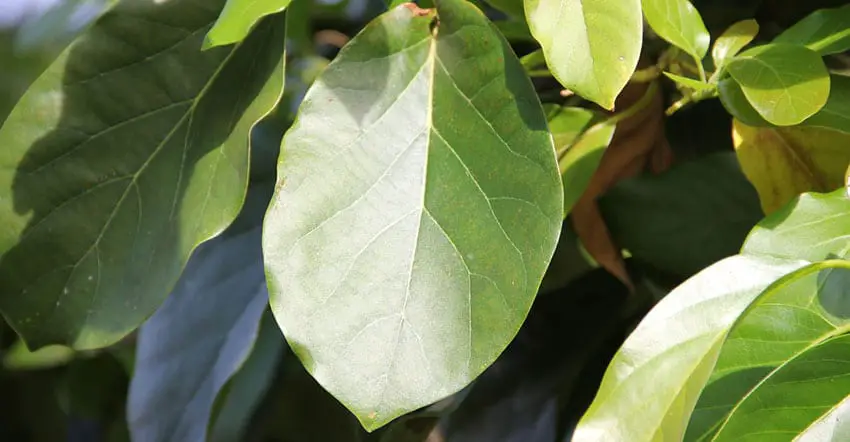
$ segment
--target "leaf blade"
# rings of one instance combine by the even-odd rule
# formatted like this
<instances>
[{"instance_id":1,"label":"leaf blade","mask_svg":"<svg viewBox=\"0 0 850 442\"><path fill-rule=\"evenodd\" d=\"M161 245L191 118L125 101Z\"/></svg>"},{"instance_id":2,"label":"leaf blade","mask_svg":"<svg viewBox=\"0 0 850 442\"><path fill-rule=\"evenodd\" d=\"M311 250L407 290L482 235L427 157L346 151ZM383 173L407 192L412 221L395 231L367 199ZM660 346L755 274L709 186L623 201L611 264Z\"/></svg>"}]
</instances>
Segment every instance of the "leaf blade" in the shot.
<instances>
[{"instance_id":1,"label":"leaf blade","mask_svg":"<svg viewBox=\"0 0 850 442\"><path fill-rule=\"evenodd\" d=\"M712 56L717 70L722 69L730 59L736 55L755 38L759 31L759 24L753 19L748 19L737 22L727 28L715 42L712 48Z\"/></svg>"},{"instance_id":2,"label":"leaf blade","mask_svg":"<svg viewBox=\"0 0 850 442\"><path fill-rule=\"evenodd\" d=\"M761 116L771 123L782 126L799 124L819 111L827 102L830 90L829 74L823 62L818 54L804 47L781 43L760 46L750 49L733 58L727 65L727 69L735 80L741 85L744 95Z\"/></svg>"},{"instance_id":3,"label":"leaf blade","mask_svg":"<svg viewBox=\"0 0 850 442\"><path fill-rule=\"evenodd\" d=\"M0 179L0 216L7 227L0 238L2 286L0 310L31 347L62 342L84 350L109 345L130 332L158 307L175 282L195 245L220 233L235 217L243 202L247 180L249 130L279 101L283 83L283 17L268 19L260 32L237 47L199 53L202 36L218 13L214 5L175 0L155 5L123 3L111 9L75 45L35 83L0 130L4 146ZM113 51L120 40L152 31L158 36L137 52ZM172 82L175 69L182 74L183 83ZM138 62L154 54L151 62Z\"/></svg>"},{"instance_id":4,"label":"leaf blade","mask_svg":"<svg viewBox=\"0 0 850 442\"><path fill-rule=\"evenodd\" d=\"M625 86L637 66L642 42L642 20L639 0L630 0L615 2L603 0L525 0L526 17L532 34L542 46L550 70L563 86L607 109L612 109L616 98Z\"/></svg>"},{"instance_id":5,"label":"leaf blade","mask_svg":"<svg viewBox=\"0 0 850 442\"><path fill-rule=\"evenodd\" d=\"M828 9L821 9L814 12L787 29L774 39L774 43L786 43L806 46L821 55L828 55L843 52L850 49L850 6L846 5L841 7Z\"/></svg>"},{"instance_id":6,"label":"leaf blade","mask_svg":"<svg viewBox=\"0 0 850 442\"><path fill-rule=\"evenodd\" d=\"M660 37L683 50L699 61L707 54L710 42L710 36L699 13L689 0L642 0L643 14L650 26Z\"/></svg>"},{"instance_id":7,"label":"leaf blade","mask_svg":"<svg viewBox=\"0 0 850 442\"><path fill-rule=\"evenodd\" d=\"M292 349L316 379L353 412L369 431L404 413L461 389L494 360L515 334L530 305L556 243L561 224L562 198L553 146L539 102L517 58L481 12L464 1L438 1L439 25L431 32L433 13L412 7L394 8L368 25L326 69L309 90L296 122L284 139L278 177L282 179L265 222L264 247L273 311ZM306 189L326 196L318 206ZM497 327L488 327L485 318L500 317ZM348 168L353 160L360 163L357 176ZM344 146L341 151L315 146Z\"/></svg>"},{"instance_id":8,"label":"leaf blade","mask_svg":"<svg viewBox=\"0 0 850 442\"><path fill-rule=\"evenodd\" d=\"M226 5L210 31L206 35L203 46L204 49L236 43L247 37L253 27L257 24L260 19L269 15L282 12L288 7L292 0L227 0Z\"/></svg>"}]
</instances>

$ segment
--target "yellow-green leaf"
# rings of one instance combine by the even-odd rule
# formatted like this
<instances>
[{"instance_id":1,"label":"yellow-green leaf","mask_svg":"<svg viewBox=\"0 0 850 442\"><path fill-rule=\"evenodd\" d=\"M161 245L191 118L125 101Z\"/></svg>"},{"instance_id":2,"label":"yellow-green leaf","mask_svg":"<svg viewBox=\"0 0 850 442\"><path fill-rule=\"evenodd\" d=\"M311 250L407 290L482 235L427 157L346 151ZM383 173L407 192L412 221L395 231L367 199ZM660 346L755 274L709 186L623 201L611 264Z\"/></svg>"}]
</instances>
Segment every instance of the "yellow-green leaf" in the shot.
<instances>
[{"instance_id":1,"label":"yellow-green leaf","mask_svg":"<svg viewBox=\"0 0 850 442\"><path fill-rule=\"evenodd\" d=\"M727 28L715 42L712 49L712 55L716 70L722 69L729 60L736 55L755 38L759 31L759 26L755 19L749 19L737 22Z\"/></svg>"},{"instance_id":2,"label":"yellow-green leaf","mask_svg":"<svg viewBox=\"0 0 850 442\"><path fill-rule=\"evenodd\" d=\"M637 65L642 43L642 22L640 0L525 0L525 11L531 32L543 48L547 63L553 75L564 87L608 109L612 109L616 98L629 80Z\"/></svg>"},{"instance_id":3,"label":"yellow-green leaf","mask_svg":"<svg viewBox=\"0 0 850 442\"><path fill-rule=\"evenodd\" d=\"M824 192L834 190L844 185L845 172L850 161L850 134L827 129L810 127L751 127L735 119L733 126L733 142L743 171L758 192L763 210L768 214L776 210L801 193L811 191Z\"/></svg>"},{"instance_id":4,"label":"yellow-green leaf","mask_svg":"<svg viewBox=\"0 0 850 442\"><path fill-rule=\"evenodd\" d=\"M806 47L782 43L777 43L755 47L740 54L728 62L727 69L731 75L740 85L747 99L761 116L771 123L781 126L788 126L798 124L815 114L826 104L830 90L829 74L820 56Z\"/></svg>"}]
</instances>

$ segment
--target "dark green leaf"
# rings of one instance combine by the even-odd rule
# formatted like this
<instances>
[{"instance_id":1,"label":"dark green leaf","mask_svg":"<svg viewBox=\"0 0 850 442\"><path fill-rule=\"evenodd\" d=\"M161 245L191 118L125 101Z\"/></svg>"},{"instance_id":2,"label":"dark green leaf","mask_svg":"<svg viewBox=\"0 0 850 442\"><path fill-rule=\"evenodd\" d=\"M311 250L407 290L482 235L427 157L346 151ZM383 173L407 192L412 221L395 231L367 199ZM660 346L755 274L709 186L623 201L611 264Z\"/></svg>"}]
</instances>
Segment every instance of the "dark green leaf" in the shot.
<instances>
[{"instance_id":1,"label":"dark green leaf","mask_svg":"<svg viewBox=\"0 0 850 442\"><path fill-rule=\"evenodd\" d=\"M260 221L267 198L254 194L240 219L250 220L254 227L243 231L241 221L222 236L200 246L193 255L173 292L162 306L140 330L134 374L130 388L127 414L133 440L165 442L206 441L208 426L216 398L231 378L243 365L257 339L260 320L267 305L268 296L262 262Z\"/></svg>"},{"instance_id":2,"label":"dark green leaf","mask_svg":"<svg viewBox=\"0 0 850 442\"><path fill-rule=\"evenodd\" d=\"M759 31L759 25L755 20L750 19L737 22L732 25L724 31L722 35L717 38L712 48L712 56L716 70L722 69L729 60L736 55L755 38Z\"/></svg>"},{"instance_id":3,"label":"dark green leaf","mask_svg":"<svg viewBox=\"0 0 850 442\"><path fill-rule=\"evenodd\" d=\"M524 5L523 0L486 0L486 2L495 8L513 17L521 20L525 20Z\"/></svg>"},{"instance_id":4,"label":"dark green leaf","mask_svg":"<svg viewBox=\"0 0 850 442\"><path fill-rule=\"evenodd\" d=\"M773 40L776 43L785 43L799 45L804 45L822 55L840 53L850 49L850 4L838 8L817 10L786 30Z\"/></svg>"},{"instance_id":5,"label":"dark green leaf","mask_svg":"<svg viewBox=\"0 0 850 442\"><path fill-rule=\"evenodd\" d=\"M249 34L251 30L263 17L283 11L293 0L227 0L226 5L212 28L207 34L204 43L204 50L217 46L233 44L243 40Z\"/></svg>"},{"instance_id":6,"label":"dark green leaf","mask_svg":"<svg viewBox=\"0 0 850 442\"><path fill-rule=\"evenodd\" d=\"M643 14L650 26L660 37L683 50L699 61L706 56L710 43L710 36L699 13L689 0L642 0Z\"/></svg>"},{"instance_id":7,"label":"dark green leaf","mask_svg":"<svg viewBox=\"0 0 850 442\"><path fill-rule=\"evenodd\" d=\"M562 222L562 193L551 139L541 107L520 63L504 39L477 8L462 0L443 0L437 3L440 19L432 33L433 13L406 7L394 8L371 23L340 52L307 93L296 122L284 139L278 174L278 189L266 218L263 244L273 310L291 347L314 377L356 415L366 429L376 429L396 417L458 391L491 364L516 333L529 308L554 250Z\"/></svg>"},{"instance_id":8,"label":"dark green leaf","mask_svg":"<svg viewBox=\"0 0 850 442\"><path fill-rule=\"evenodd\" d=\"M15 330L34 348L58 342L85 349L110 345L135 328L156 309L173 286L194 247L221 232L234 219L243 201L248 175L248 138L251 127L277 103L283 84L284 17L272 17L241 45L200 52L203 37L219 13L220 1L171 0L157 3L125 2L113 8L91 28L33 85L0 130L0 220L5 228L0 233L0 308Z\"/></svg>"},{"instance_id":9,"label":"dark green leaf","mask_svg":"<svg viewBox=\"0 0 850 442\"><path fill-rule=\"evenodd\" d=\"M830 76L819 55L813 51L801 46L779 43L760 46L747 50L730 60L726 69L740 85L747 99L761 116L771 123L782 126L799 124L820 110L828 100L830 88Z\"/></svg>"},{"instance_id":10,"label":"dark green leaf","mask_svg":"<svg viewBox=\"0 0 850 442\"><path fill-rule=\"evenodd\" d=\"M750 230L763 217L756 192L741 171L734 154L720 153L678 165L660 175L642 175L618 184L601 199L600 204L608 227L617 243L629 251L632 257L650 264L657 268L677 275L687 277L724 258L737 253Z\"/></svg>"},{"instance_id":11,"label":"dark green leaf","mask_svg":"<svg viewBox=\"0 0 850 442\"><path fill-rule=\"evenodd\" d=\"M806 193L766 218L755 227L746 240L741 252L751 254L759 254L816 261L822 260L832 256L847 257L850 253L850 200L842 189L828 194Z\"/></svg>"},{"instance_id":12,"label":"dark green leaf","mask_svg":"<svg viewBox=\"0 0 850 442\"><path fill-rule=\"evenodd\" d=\"M640 0L578 0L565 2L561 0L525 0L526 15L531 32L543 48L547 62L553 75L562 85L583 97L595 102L608 109L612 109L616 98L629 80L637 65L642 43L642 22Z\"/></svg>"},{"instance_id":13,"label":"dark green leaf","mask_svg":"<svg viewBox=\"0 0 850 442\"><path fill-rule=\"evenodd\" d=\"M241 368L233 376L225 389L217 398L208 437L209 442L231 442L244 440L253 416L278 372L279 363L285 348L284 339L272 315L267 311L263 316L257 338L250 355Z\"/></svg>"},{"instance_id":14,"label":"dark green leaf","mask_svg":"<svg viewBox=\"0 0 850 442\"><path fill-rule=\"evenodd\" d=\"M850 283L850 262L833 260L811 265L780 280L753 302L741 316L730 332L721 350L712 375L695 409L688 431L688 440L738 441L743 440L790 440L813 426L850 394L850 336L847 332L850 321L850 305L848 296Z\"/></svg>"},{"instance_id":15,"label":"dark green leaf","mask_svg":"<svg viewBox=\"0 0 850 442\"><path fill-rule=\"evenodd\" d=\"M702 271L672 291L650 312L627 339L609 366L593 404L580 422L574 434L573 441L639 442L661 440L682 440L689 417L698 396L711 372L726 334L736 319L756 297L778 278L805 265L805 261L793 261L762 257L740 255L725 259Z\"/></svg>"}]
</instances>

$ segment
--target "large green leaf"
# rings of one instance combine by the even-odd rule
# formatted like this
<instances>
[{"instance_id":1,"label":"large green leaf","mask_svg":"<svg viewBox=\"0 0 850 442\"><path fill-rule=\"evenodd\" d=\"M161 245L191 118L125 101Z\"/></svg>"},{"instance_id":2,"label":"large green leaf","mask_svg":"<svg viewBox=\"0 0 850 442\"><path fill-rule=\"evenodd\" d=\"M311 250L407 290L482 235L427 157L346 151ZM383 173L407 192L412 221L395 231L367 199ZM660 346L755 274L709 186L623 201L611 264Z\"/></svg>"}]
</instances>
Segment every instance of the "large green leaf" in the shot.
<instances>
[{"instance_id":1,"label":"large green leaf","mask_svg":"<svg viewBox=\"0 0 850 442\"><path fill-rule=\"evenodd\" d=\"M556 244L562 221L562 195L551 136L535 93L512 49L478 9L462 0L438 1L439 24L435 23L433 13L405 5L393 9L372 22L344 48L308 91L296 122L284 139L278 173L279 185L266 219L263 244L273 310L291 347L312 375L329 391L356 414L365 428L374 430L398 416L460 390L492 363L514 336L527 313Z\"/></svg>"},{"instance_id":2,"label":"large green leaf","mask_svg":"<svg viewBox=\"0 0 850 442\"><path fill-rule=\"evenodd\" d=\"M749 303L778 278L806 264L806 262L740 255L725 259L702 271L668 294L644 319L627 339L608 368L594 402L575 430L573 441L632 441L681 440L697 398L711 372L726 334Z\"/></svg>"},{"instance_id":3,"label":"large green leaf","mask_svg":"<svg viewBox=\"0 0 850 442\"><path fill-rule=\"evenodd\" d=\"M205 49L217 46L232 44L243 40L260 19L266 16L283 11L293 0L228 0L215 24L206 36L204 44Z\"/></svg>"},{"instance_id":4,"label":"large green leaf","mask_svg":"<svg viewBox=\"0 0 850 442\"><path fill-rule=\"evenodd\" d=\"M802 46L781 43L760 46L747 50L729 61L727 69L733 78L740 84L745 96L759 114L771 123L782 126L799 124L819 111L826 103L829 96L830 86L829 74L820 56L815 52Z\"/></svg>"},{"instance_id":5,"label":"large green leaf","mask_svg":"<svg viewBox=\"0 0 850 442\"><path fill-rule=\"evenodd\" d=\"M525 0L525 11L531 32L543 48L547 63L553 75L566 88L609 109L613 108L615 100L630 78L637 65L642 43L642 21L640 0Z\"/></svg>"},{"instance_id":6,"label":"large green leaf","mask_svg":"<svg viewBox=\"0 0 850 442\"><path fill-rule=\"evenodd\" d=\"M850 134L850 77L832 74L830 78L830 90L829 97L825 105L815 114L803 121L800 125L807 126L829 128ZM720 99L726 109L737 119L750 126L771 126L772 124L765 120L752 106L747 100L740 85L731 78L725 78L719 82L718 87Z\"/></svg>"},{"instance_id":7,"label":"large green leaf","mask_svg":"<svg viewBox=\"0 0 850 442\"><path fill-rule=\"evenodd\" d=\"M243 366L257 338L261 319L268 303L261 249L261 222L269 194L252 192L243 212L233 227L220 236L200 246L194 253L174 290L162 306L140 329L134 371L128 397L128 422L134 440L158 442L205 441L215 401L233 375Z\"/></svg>"},{"instance_id":8,"label":"large green leaf","mask_svg":"<svg viewBox=\"0 0 850 442\"><path fill-rule=\"evenodd\" d=\"M200 52L201 41L218 14L222 2L202 0L174 0L156 3L127 1L116 6L83 35L29 90L0 130L0 235L0 310L31 347L63 342L82 349L110 345L135 328L157 308L175 284L190 254L199 243L220 233L235 217L243 201L248 175L248 141L250 129L280 98L283 80L284 20L279 16L270 18L241 45Z\"/></svg>"},{"instance_id":9,"label":"large green leaf","mask_svg":"<svg viewBox=\"0 0 850 442\"><path fill-rule=\"evenodd\" d=\"M729 60L736 55L753 40L759 31L759 25L755 20L751 19L737 22L732 25L723 32L716 40L712 48L712 56L716 70L722 69Z\"/></svg>"},{"instance_id":10,"label":"large green leaf","mask_svg":"<svg viewBox=\"0 0 850 442\"><path fill-rule=\"evenodd\" d=\"M630 252L632 257L679 276L687 277L726 257L737 253L748 233L763 216L759 206L758 196L741 171L734 154L720 153L674 166L671 170L659 175L646 174L619 183L599 201L608 227L617 243Z\"/></svg>"},{"instance_id":11,"label":"large green leaf","mask_svg":"<svg viewBox=\"0 0 850 442\"><path fill-rule=\"evenodd\" d=\"M773 40L776 43L786 43L806 46L822 55L840 53L850 49L850 4L838 8L817 10L786 30Z\"/></svg>"},{"instance_id":12,"label":"large green leaf","mask_svg":"<svg viewBox=\"0 0 850 442\"><path fill-rule=\"evenodd\" d=\"M706 56L710 43L710 36L699 13L689 0L642 0L643 14L651 28L662 38L685 51L699 61Z\"/></svg>"},{"instance_id":13,"label":"large green leaf","mask_svg":"<svg viewBox=\"0 0 850 442\"><path fill-rule=\"evenodd\" d=\"M847 257L850 252L850 200L846 195L846 191L842 189L828 194L806 193L761 221L752 231L745 242L742 253L759 254L816 261L822 260L832 256Z\"/></svg>"},{"instance_id":14,"label":"large green leaf","mask_svg":"<svg viewBox=\"0 0 850 442\"><path fill-rule=\"evenodd\" d=\"M850 394L850 307L847 288L850 283L850 263L841 259L811 265L779 281L756 300L741 316L730 332L721 350L713 373L695 408L687 434L687 440L739 441L744 440L790 440L813 426Z\"/></svg>"}]
</instances>

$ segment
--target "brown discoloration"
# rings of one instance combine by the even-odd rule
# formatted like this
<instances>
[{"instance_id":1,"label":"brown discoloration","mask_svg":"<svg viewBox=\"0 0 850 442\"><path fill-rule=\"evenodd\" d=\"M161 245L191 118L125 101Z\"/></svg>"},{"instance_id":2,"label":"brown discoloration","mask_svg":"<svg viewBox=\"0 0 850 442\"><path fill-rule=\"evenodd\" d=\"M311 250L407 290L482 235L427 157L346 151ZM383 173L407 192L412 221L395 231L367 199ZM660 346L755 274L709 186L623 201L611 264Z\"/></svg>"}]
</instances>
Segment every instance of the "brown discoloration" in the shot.
<instances>
[{"instance_id":1,"label":"brown discoloration","mask_svg":"<svg viewBox=\"0 0 850 442\"><path fill-rule=\"evenodd\" d=\"M417 4L410 2L399 5L408 9L412 12L414 16L421 17L428 16L433 13L433 9L426 9L420 8Z\"/></svg>"},{"instance_id":2,"label":"brown discoloration","mask_svg":"<svg viewBox=\"0 0 850 442\"><path fill-rule=\"evenodd\" d=\"M620 249L615 243L603 219L596 200L621 180L634 176L647 169L654 173L659 173L669 168L673 159L671 150L664 132L664 108L663 97L659 89L653 97L649 105L636 114L618 123L612 142L605 152L600 163L584 193L571 211L571 220L576 232L589 254L603 267L634 291L633 285L626 270ZM649 83L633 83L628 84L616 100L615 108L625 111L640 100L647 91Z\"/></svg>"}]
</instances>

